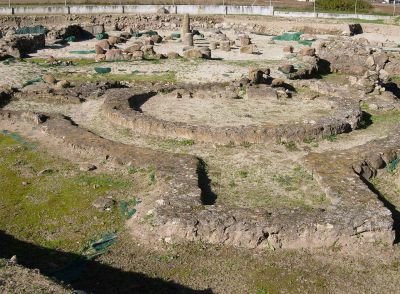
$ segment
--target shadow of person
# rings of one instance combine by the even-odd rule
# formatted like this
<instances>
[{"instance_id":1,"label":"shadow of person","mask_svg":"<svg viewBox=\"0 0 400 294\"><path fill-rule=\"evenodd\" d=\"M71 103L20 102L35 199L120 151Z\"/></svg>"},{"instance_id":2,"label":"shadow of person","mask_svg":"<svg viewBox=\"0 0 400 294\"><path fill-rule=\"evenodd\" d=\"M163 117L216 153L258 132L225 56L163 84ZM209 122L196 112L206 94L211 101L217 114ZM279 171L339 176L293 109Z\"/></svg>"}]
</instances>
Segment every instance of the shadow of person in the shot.
<instances>
[{"instance_id":1,"label":"shadow of person","mask_svg":"<svg viewBox=\"0 0 400 294\"><path fill-rule=\"evenodd\" d=\"M76 254L45 248L23 241L17 239L1 230L0 232L0 258L10 259L13 255L17 256L19 264L28 268L35 269L39 269L42 274L51 278L58 278L69 284L75 289L85 290L89 293L194 293L212 293L211 289L201 290L194 290L174 282L167 281L157 278L152 278L140 273L124 271L99 262L95 260L86 260L81 256Z\"/></svg>"}]
</instances>

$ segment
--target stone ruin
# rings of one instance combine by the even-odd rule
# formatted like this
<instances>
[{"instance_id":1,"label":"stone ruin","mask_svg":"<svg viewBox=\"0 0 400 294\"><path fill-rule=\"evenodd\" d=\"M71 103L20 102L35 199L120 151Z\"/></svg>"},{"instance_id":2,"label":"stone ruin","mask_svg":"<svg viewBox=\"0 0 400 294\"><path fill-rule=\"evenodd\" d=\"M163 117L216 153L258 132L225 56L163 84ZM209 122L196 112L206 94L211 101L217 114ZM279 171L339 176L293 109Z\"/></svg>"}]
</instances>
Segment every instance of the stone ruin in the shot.
<instances>
[{"instance_id":1,"label":"stone ruin","mask_svg":"<svg viewBox=\"0 0 400 294\"><path fill-rule=\"evenodd\" d=\"M378 171L400 156L398 130L389 136L343 150L332 150L319 153L310 153L302 158L301 163L314 177L331 202L326 209L283 209L273 212L259 208L234 208L218 204L206 194L209 188L199 180L206 172L202 161L194 155L169 153L108 140L87 130L60 114L20 110L11 110L4 107L11 101L36 101L49 104L81 104L88 100L101 98L100 114L106 123L129 130L140 136L161 139L188 140L216 144L269 144L310 141L351 132L363 125L364 114L359 103L359 97L369 98L372 92L381 95L391 76L399 74L399 56L370 47L363 39L338 38L312 47L303 47L296 53L291 45L284 48L283 53L293 56L273 68L251 67L245 77L225 83L188 84L178 83L169 86L153 84L149 87L127 86L117 82L90 82L74 85L49 75L43 76L44 83L29 85L19 89L3 89L0 93L0 119L7 122L20 123L37 128L73 154L89 153L104 158L110 158L117 166L156 167L156 176L163 184L163 192L158 199L145 200L138 207L138 219L145 214L140 208L145 207L154 214L154 222L147 225L134 220L128 224L132 234L142 240L162 240L166 242L199 241L252 248L308 248L333 246L338 243L345 245L380 242L391 244L395 240L393 209L385 205L365 183L377 175ZM241 98L245 102L275 103L289 108L288 104L310 99L309 109L318 104L329 105L329 110L316 117L305 118L299 122L290 116L286 122L262 121L253 120L248 124L213 125L195 122L196 116L184 122L185 113L180 113L180 122L161 118L145 110L146 104L158 98L190 106L194 99L203 99L204 103L220 103L226 106ZM156 53L153 46L173 38L148 31L132 39L133 32L111 30L107 38L94 44L95 61L128 61L145 59L178 58L182 56L175 52L164 54ZM218 29L212 32L207 47L200 47L194 30L191 26L189 15L184 15L179 38L184 58L210 58L214 49L226 52L236 50L244 56L257 53L258 48L248 34L237 33L234 41ZM43 47L45 35L19 36L11 35L1 39L4 54L18 57ZM103 34L106 28L97 25L75 26L50 31L46 36L55 44L65 37ZM342 89L333 89L330 83L313 79L327 72L340 72L353 75L349 79L353 92ZM313 90L313 97L297 92L302 86ZM398 106L394 93L388 104ZM356 26L350 30L360 32L360 28Z\"/></svg>"}]
</instances>

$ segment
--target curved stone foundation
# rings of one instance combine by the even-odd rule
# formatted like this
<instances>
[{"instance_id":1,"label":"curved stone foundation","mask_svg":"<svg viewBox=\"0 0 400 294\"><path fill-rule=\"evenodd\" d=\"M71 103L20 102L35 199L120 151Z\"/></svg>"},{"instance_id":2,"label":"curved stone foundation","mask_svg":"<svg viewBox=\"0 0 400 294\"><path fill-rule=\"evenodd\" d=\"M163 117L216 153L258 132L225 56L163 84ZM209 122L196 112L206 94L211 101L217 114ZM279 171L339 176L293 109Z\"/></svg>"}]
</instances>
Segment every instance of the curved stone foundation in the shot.
<instances>
[{"instance_id":1,"label":"curved stone foundation","mask_svg":"<svg viewBox=\"0 0 400 294\"><path fill-rule=\"evenodd\" d=\"M147 204L145 199L141 205L152 208L154 219L153 224L141 223L138 218L130 220L131 233L143 240L164 240L168 242L177 242L185 240L199 240L216 244L222 244L252 248L303 248L332 246L336 244L349 245L370 242L394 243L393 221L391 212L364 183L360 177L362 170L374 169L372 158L379 156L386 164L400 153L399 130L391 137L345 151L334 151L321 154L310 154L305 158L304 163L321 185L333 204L325 210L294 209L272 214L265 210L257 209L230 209L221 206L203 204L198 179L199 160L193 156L167 153L122 144L105 139L79 127L65 117L42 115L29 112L19 112L0 110L0 120L23 121L32 125L39 125L42 131L73 153L76 152L110 158L115 163L121 165L132 164L136 167L155 166L156 176L164 188L159 200Z\"/></svg>"},{"instance_id":2,"label":"curved stone foundation","mask_svg":"<svg viewBox=\"0 0 400 294\"><path fill-rule=\"evenodd\" d=\"M308 123L265 124L255 125L224 127L218 127L198 125L194 125L182 122L173 122L161 119L142 113L134 104L142 104L144 99L145 100L156 94L156 92L136 92L131 89L111 89L105 93L105 99L102 109L102 113L112 122L130 129L140 134L167 138L190 139L197 141L224 144L232 143L239 144L244 142L255 143L262 143L270 141L299 141L310 140L352 131L356 128L362 117L362 113L358 103L353 100L343 98L329 97L329 100L337 105L335 111L330 115Z\"/></svg>"}]
</instances>

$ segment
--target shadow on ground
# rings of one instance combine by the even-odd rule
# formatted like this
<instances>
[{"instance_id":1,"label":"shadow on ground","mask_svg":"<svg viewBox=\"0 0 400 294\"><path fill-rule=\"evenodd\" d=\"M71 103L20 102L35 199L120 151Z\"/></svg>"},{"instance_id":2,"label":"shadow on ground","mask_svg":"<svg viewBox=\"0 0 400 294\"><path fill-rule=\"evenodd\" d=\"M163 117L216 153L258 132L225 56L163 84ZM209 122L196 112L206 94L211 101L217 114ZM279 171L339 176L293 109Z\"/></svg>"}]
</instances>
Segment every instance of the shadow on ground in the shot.
<instances>
[{"instance_id":1,"label":"shadow on ground","mask_svg":"<svg viewBox=\"0 0 400 294\"><path fill-rule=\"evenodd\" d=\"M74 272L80 277L76 280L71 282L73 288L87 291L89 293L212 293L212 290L194 290L173 282L169 282L156 278L152 278L140 273L130 272L125 272L121 270L99 262L95 260L84 261L81 272ZM39 269L42 274L53 278L55 272L60 273L59 269L77 261L82 261L82 257L76 254L69 253L45 248L23 241L16 239L12 236L0 230L0 258L10 259L13 255L17 256L19 264L28 268L35 269Z\"/></svg>"}]
</instances>

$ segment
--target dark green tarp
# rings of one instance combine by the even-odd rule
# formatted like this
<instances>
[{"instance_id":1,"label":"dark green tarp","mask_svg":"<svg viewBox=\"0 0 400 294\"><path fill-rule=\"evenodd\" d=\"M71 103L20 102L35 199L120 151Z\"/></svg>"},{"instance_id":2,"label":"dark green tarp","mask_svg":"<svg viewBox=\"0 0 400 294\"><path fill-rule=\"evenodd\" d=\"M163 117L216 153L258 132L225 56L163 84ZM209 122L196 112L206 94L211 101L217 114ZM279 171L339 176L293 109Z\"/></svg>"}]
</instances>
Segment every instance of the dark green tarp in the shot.
<instances>
[{"instance_id":1,"label":"dark green tarp","mask_svg":"<svg viewBox=\"0 0 400 294\"><path fill-rule=\"evenodd\" d=\"M74 54L94 54L97 52L94 50L72 50L74 51L69 51L69 53Z\"/></svg>"},{"instance_id":2,"label":"dark green tarp","mask_svg":"<svg viewBox=\"0 0 400 294\"><path fill-rule=\"evenodd\" d=\"M97 73L102 74L106 74L111 72L111 68L109 67L95 67L96 74Z\"/></svg>"},{"instance_id":3,"label":"dark green tarp","mask_svg":"<svg viewBox=\"0 0 400 294\"><path fill-rule=\"evenodd\" d=\"M108 34L104 33L101 33L97 35L94 37L98 40L108 39L106 38L108 38Z\"/></svg>"},{"instance_id":4,"label":"dark green tarp","mask_svg":"<svg viewBox=\"0 0 400 294\"><path fill-rule=\"evenodd\" d=\"M297 33L284 33L281 35L273 37L272 40L291 41L297 41L299 44L311 46L311 45L313 41L307 40L300 40L300 36L304 33L300 32L295 32Z\"/></svg>"},{"instance_id":5,"label":"dark green tarp","mask_svg":"<svg viewBox=\"0 0 400 294\"><path fill-rule=\"evenodd\" d=\"M36 26L30 27L23 27L16 30L16 34L46 34L48 30L44 27L40 25Z\"/></svg>"},{"instance_id":6,"label":"dark green tarp","mask_svg":"<svg viewBox=\"0 0 400 294\"><path fill-rule=\"evenodd\" d=\"M76 42L77 40L78 39L74 36L70 36L66 38L65 37L65 41L70 42Z\"/></svg>"}]
</instances>

